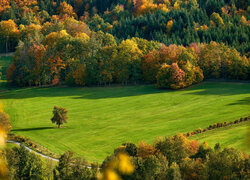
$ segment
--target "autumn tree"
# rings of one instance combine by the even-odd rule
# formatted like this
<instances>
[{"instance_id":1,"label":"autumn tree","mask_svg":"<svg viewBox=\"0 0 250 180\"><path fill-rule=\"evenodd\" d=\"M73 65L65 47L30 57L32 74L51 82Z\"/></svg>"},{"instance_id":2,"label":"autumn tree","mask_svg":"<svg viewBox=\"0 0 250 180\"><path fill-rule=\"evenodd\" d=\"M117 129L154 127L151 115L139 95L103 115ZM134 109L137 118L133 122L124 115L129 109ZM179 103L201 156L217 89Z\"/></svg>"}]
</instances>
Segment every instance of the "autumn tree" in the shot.
<instances>
[{"instance_id":1,"label":"autumn tree","mask_svg":"<svg viewBox=\"0 0 250 180\"><path fill-rule=\"evenodd\" d=\"M4 11L5 10L10 8L10 1L8 0L0 0L0 15L2 15Z\"/></svg>"},{"instance_id":2,"label":"autumn tree","mask_svg":"<svg viewBox=\"0 0 250 180\"><path fill-rule=\"evenodd\" d=\"M67 123L68 115L67 117L68 112L65 108L54 106L53 115L53 117L51 119L52 123L56 123L58 126L59 129L63 123Z\"/></svg>"},{"instance_id":3,"label":"autumn tree","mask_svg":"<svg viewBox=\"0 0 250 180\"><path fill-rule=\"evenodd\" d=\"M195 159L185 158L180 164L180 169L183 175L183 179L186 180L191 180L202 179L203 176L204 178L204 172L206 167L205 166L200 158Z\"/></svg>"},{"instance_id":4,"label":"autumn tree","mask_svg":"<svg viewBox=\"0 0 250 180\"><path fill-rule=\"evenodd\" d=\"M191 155L196 153L198 149L198 143L194 141L189 141L186 137L181 134L171 137L161 138L157 140L156 141L154 147L162 153L166 157L170 164L174 162L179 163L180 163L182 159L190 156Z\"/></svg>"},{"instance_id":5,"label":"autumn tree","mask_svg":"<svg viewBox=\"0 0 250 180\"><path fill-rule=\"evenodd\" d=\"M211 16L212 23L215 23L215 25L223 27L224 25L223 19L222 19L218 13L214 12Z\"/></svg>"},{"instance_id":6,"label":"autumn tree","mask_svg":"<svg viewBox=\"0 0 250 180\"><path fill-rule=\"evenodd\" d=\"M142 158L144 159L151 155L154 155L156 151L156 150L152 145L148 144L148 145L143 141L142 141L138 143L137 154L137 156Z\"/></svg>"},{"instance_id":7,"label":"autumn tree","mask_svg":"<svg viewBox=\"0 0 250 180\"><path fill-rule=\"evenodd\" d=\"M82 21L78 21L71 17L72 18L67 18L63 21L64 25L64 27L69 34L75 37L76 36L79 34L84 33L87 35L91 34L90 33L90 30L87 24Z\"/></svg>"},{"instance_id":8,"label":"autumn tree","mask_svg":"<svg viewBox=\"0 0 250 180\"><path fill-rule=\"evenodd\" d=\"M3 37L3 42L5 42L5 52L8 53L9 47L9 43L11 43L10 40L11 38L18 39L19 34L19 30L18 30L17 26L13 20L9 20L7 21L1 21L0 24L0 34L1 40Z\"/></svg>"},{"instance_id":9,"label":"autumn tree","mask_svg":"<svg viewBox=\"0 0 250 180\"><path fill-rule=\"evenodd\" d=\"M165 88L178 89L185 87L184 79L185 77L185 72L181 69L179 67L177 63L173 63L172 65L168 65L166 64L162 65L162 66L158 73L156 79L157 77L157 87L161 88Z\"/></svg>"},{"instance_id":10,"label":"autumn tree","mask_svg":"<svg viewBox=\"0 0 250 180\"><path fill-rule=\"evenodd\" d=\"M240 79L247 79L249 75L250 60L245 57L241 57L239 52L237 52L237 50L231 48L222 43L218 43L213 41L209 44L202 46L199 56L199 59L198 64L203 71L204 73L205 78L219 78Z\"/></svg>"},{"instance_id":11,"label":"autumn tree","mask_svg":"<svg viewBox=\"0 0 250 180\"><path fill-rule=\"evenodd\" d=\"M54 85L58 84L60 80L59 77L60 79L60 74L58 74L62 71L61 70L65 68L65 64L63 60L60 57L56 56L52 58L49 58L46 63L50 70L51 74L51 79L52 79L51 83Z\"/></svg>"},{"instance_id":12,"label":"autumn tree","mask_svg":"<svg viewBox=\"0 0 250 180\"><path fill-rule=\"evenodd\" d=\"M119 57L118 55L115 61L116 69L116 75L118 82L125 84L130 80L135 83L139 80L141 79L141 66L140 66L142 54L141 50L139 49L137 44L133 41L128 39L129 40L122 41L118 47L118 51Z\"/></svg>"},{"instance_id":13,"label":"autumn tree","mask_svg":"<svg viewBox=\"0 0 250 180\"><path fill-rule=\"evenodd\" d=\"M68 4L64 1L60 3L60 7L58 8L58 12L61 17L64 17L65 15L71 17L77 17L76 13L74 12L73 7L69 4Z\"/></svg>"}]
</instances>

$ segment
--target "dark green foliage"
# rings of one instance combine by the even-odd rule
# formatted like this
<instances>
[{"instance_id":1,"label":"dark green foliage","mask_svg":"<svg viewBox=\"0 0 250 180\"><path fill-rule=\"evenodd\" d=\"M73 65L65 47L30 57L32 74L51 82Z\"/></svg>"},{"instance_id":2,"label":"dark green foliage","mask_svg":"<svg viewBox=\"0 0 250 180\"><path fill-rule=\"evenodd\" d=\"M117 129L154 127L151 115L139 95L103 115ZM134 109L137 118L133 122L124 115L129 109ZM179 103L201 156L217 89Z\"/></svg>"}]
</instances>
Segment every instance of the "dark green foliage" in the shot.
<instances>
[{"instance_id":1,"label":"dark green foliage","mask_svg":"<svg viewBox=\"0 0 250 180\"><path fill-rule=\"evenodd\" d=\"M221 150L221 147L219 143L216 143L214 147L214 150L217 152Z\"/></svg>"},{"instance_id":2,"label":"dark green foliage","mask_svg":"<svg viewBox=\"0 0 250 180\"><path fill-rule=\"evenodd\" d=\"M63 180L72 180L76 179L83 180L88 180L92 179L96 177L97 173L98 166L93 165L91 168L88 166L88 162L83 159L73 157L74 155L75 154L71 151L67 151L69 152L66 152L60 157L58 166L55 168L54 173L54 179Z\"/></svg>"},{"instance_id":3,"label":"dark green foliage","mask_svg":"<svg viewBox=\"0 0 250 180\"><path fill-rule=\"evenodd\" d=\"M234 149L230 148L225 148L223 151L219 152L210 153L209 156L209 161L207 162L208 172L209 179L223 179L227 177L236 178L241 178L239 179L246 177L247 174L245 174L244 169L244 162L242 154L238 151Z\"/></svg>"},{"instance_id":4,"label":"dark green foliage","mask_svg":"<svg viewBox=\"0 0 250 180\"><path fill-rule=\"evenodd\" d=\"M66 152L60 157L58 166L57 166L56 170L58 171L59 175L60 178L63 179L69 179L72 173L72 169L71 164L73 161L73 155L74 155L72 151L67 151L69 152Z\"/></svg>"},{"instance_id":5,"label":"dark green foliage","mask_svg":"<svg viewBox=\"0 0 250 180\"><path fill-rule=\"evenodd\" d=\"M172 163L168 171L167 175L167 179L176 180L181 180L182 178L181 179L181 174L180 170L179 165L174 162L175 163Z\"/></svg>"},{"instance_id":6,"label":"dark green foliage","mask_svg":"<svg viewBox=\"0 0 250 180\"><path fill-rule=\"evenodd\" d=\"M137 154L137 146L135 144L131 143L125 143L121 145L125 146L125 150L128 154L128 155L132 156L136 156Z\"/></svg>"},{"instance_id":7,"label":"dark green foliage","mask_svg":"<svg viewBox=\"0 0 250 180\"><path fill-rule=\"evenodd\" d=\"M25 149L25 148L22 144L20 148L7 149L6 152L6 156L8 163L9 170L9 174L12 179L34 179L41 180L47 177L47 173L45 170L43 162L38 156L33 153L29 153L29 151Z\"/></svg>"},{"instance_id":8,"label":"dark green foliage","mask_svg":"<svg viewBox=\"0 0 250 180\"><path fill-rule=\"evenodd\" d=\"M135 158L134 157L133 162L135 166L135 170L133 174L131 175L133 178L134 179L141 179L139 180L146 179L165 179L168 168L168 162L164 156L160 155L151 155L145 159L139 158Z\"/></svg>"},{"instance_id":9,"label":"dark green foliage","mask_svg":"<svg viewBox=\"0 0 250 180\"><path fill-rule=\"evenodd\" d=\"M208 154L212 152L212 150L208 145L208 144L204 142L201 146L200 144L198 151L195 155L191 156L193 158L200 158L204 160L206 159Z\"/></svg>"},{"instance_id":10,"label":"dark green foliage","mask_svg":"<svg viewBox=\"0 0 250 180\"><path fill-rule=\"evenodd\" d=\"M161 152L167 159L169 162L169 164L173 164L171 163L175 162L179 163L183 158L188 157L188 152L186 148L185 150L184 143L183 139L179 136L174 136L176 137L167 137L163 139L158 140L155 144L155 148Z\"/></svg>"}]
</instances>

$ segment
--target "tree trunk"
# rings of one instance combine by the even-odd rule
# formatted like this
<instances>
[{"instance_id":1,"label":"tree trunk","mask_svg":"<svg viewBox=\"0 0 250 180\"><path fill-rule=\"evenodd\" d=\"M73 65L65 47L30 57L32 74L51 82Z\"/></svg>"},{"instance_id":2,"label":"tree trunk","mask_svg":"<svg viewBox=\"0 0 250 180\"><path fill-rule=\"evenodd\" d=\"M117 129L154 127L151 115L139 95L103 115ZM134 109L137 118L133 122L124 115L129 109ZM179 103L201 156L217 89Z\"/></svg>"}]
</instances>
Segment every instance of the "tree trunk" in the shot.
<instances>
[{"instance_id":1,"label":"tree trunk","mask_svg":"<svg viewBox=\"0 0 250 180\"><path fill-rule=\"evenodd\" d=\"M8 40L6 40L6 55L8 52Z\"/></svg>"},{"instance_id":2,"label":"tree trunk","mask_svg":"<svg viewBox=\"0 0 250 180\"><path fill-rule=\"evenodd\" d=\"M60 124L58 124L58 128L60 128Z\"/></svg>"}]
</instances>

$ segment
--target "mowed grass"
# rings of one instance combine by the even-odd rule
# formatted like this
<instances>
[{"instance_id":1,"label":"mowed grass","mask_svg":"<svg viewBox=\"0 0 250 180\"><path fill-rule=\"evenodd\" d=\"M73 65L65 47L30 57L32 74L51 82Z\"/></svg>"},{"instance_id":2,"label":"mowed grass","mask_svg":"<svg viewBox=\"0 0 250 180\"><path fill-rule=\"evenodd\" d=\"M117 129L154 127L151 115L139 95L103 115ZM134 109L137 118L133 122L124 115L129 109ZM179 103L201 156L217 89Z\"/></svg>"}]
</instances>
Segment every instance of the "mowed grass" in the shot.
<instances>
[{"instance_id":1,"label":"mowed grass","mask_svg":"<svg viewBox=\"0 0 250 180\"><path fill-rule=\"evenodd\" d=\"M230 121L250 115L250 83L205 82L187 89L175 91L165 90L160 90L151 85L116 87L74 88L67 87L43 88L24 88L2 92L0 94L0 100L4 105L5 112L9 114L13 128L12 132L22 136L26 136L46 147L53 152L60 154L68 150L72 150L78 155L83 156L90 161L102 161L106 156L111 154L115 148L125 142L131 142L136 143L144 139L148 143L153 143L155 138L159 136L169 136L178 133L187 132L199 128L203 128L216 122L221 122ZM51 123L52 111L54 105L65 107L69 112L69 116L68 123L64 125L65 128L57 129L55 125Z\"/></svg>"},{"instance_id":2,"label":"mowed grass","mask_svg":"<svg viewBox=\"0 0 250 180\"><path fill-rule=\"evenodd\" d=\"M192 136L190 139L195 139L199 142L201 143L206 142L213 148L216 143L221 143L219 144L223 147L233 147L238 149L249 154L250 154L250 144L249 140L250 132L250 124L249 122L245 122L243 123L231 126L221 128L212 130L207 132Z\"/></svg>"}]
</instances>

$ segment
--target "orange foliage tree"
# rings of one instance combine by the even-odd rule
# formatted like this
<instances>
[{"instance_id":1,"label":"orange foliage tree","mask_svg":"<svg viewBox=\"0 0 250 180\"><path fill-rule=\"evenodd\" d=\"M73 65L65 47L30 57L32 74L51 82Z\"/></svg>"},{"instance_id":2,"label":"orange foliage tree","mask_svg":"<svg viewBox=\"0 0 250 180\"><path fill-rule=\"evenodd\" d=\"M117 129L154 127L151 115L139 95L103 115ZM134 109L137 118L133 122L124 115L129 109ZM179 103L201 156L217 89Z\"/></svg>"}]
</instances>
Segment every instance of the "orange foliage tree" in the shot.
<instances>
[{"instance_id":1,"label":"orange foliage tree","mask_svg":"<svg viewBox=\"0 0 250 180\"><path fill-rule=\"evenodd\" d=\"M68 4L64 1L60 3L60 7L58 8L58 12L61 18L66 17L64 16L68 17L67 16L71 17L75 17L76 18L77 16L73 9L73 7L69 4Z\"/></svg>"},{"instance_id":2,"label":"orange foliage tree","mask_svg":"<svg viewBox=\"0 0 250 180\"><path fill-rule=\"evenodd\" d=\"M2 13L3 13L5 9L9 9L10 7L10 5L9 0L0 0L0 15L2 15Z\"/></svg>"},{"instance_id":3,"label":"orange foliage tree","mask_svg":"<svg viewBox=\"0 0 250 180\"><path fill-rule=\"evenodd\" d=\"M161 88L165 88L178 89L185 87L185 81L184 83L185 76L185 72L181 69L179 67L177 63L172 63L172 65L168 65L166 64L162 65L162 66L158 73L156 77L157 81L157 87Z\"/></svg>"},{"instance_id":4,"label":"orange foliage tree","mask_svg":"<svg viewBox=\"0 0 250 180\"><path fill-rule=\"evenodd\" d=\"M152 145L148 144L148 145L143 141L142 141L138 143L137 156L142 158L144 159L150 156L150 155L154 155L156 151L156 150Z\"/></svg>"},{"instance_id":5,"label":"orange foliage tree","mask_svg":"<svg viewBox=\"0 0 250 180\"><path fill-rule=\"evenodd\" d=\"M46 62L49 68L51 73L52 83L53 84L58 84L59 82L59 78L60 74L59 74L62 69L65 69L65 62L63 60L62 61L60 57L56 56L52 58L50 58L46 61L48 62Z\"/></svg>"}]
</instances>

